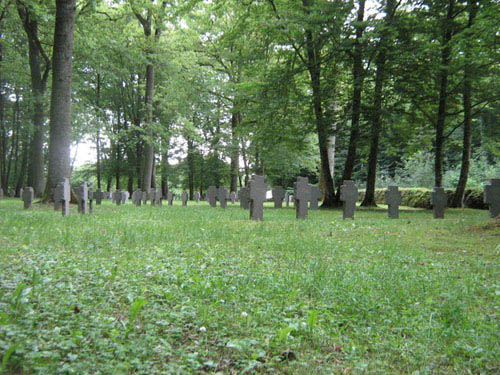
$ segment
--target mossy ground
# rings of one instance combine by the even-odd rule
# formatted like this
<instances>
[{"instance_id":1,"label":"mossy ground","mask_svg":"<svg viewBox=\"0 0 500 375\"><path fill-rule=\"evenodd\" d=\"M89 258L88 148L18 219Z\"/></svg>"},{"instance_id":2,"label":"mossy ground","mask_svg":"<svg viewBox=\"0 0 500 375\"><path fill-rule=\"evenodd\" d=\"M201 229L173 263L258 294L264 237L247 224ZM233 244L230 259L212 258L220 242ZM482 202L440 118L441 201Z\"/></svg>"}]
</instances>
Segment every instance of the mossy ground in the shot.
<instances>
[{"instance_id":1,"label":"mossy ground","mask_svg":"<svg viewBox=\"0 0 500 375\"><path fill-rule=\"evenodd\" d=\"M402 212L400 220L389 220L384 210L358 210L355 220L342 220L340 210L310 212L307 220L296 220L293 209L265 209L263 222L250 222L247 212L234 205L225 210L209 208L206 203L157 207L114 206L108 202L95 208L94 215L80 216L72 206L72 215L64 218L47 206L35 204L32 211L21 210L22 201L4 198L0 203L0 367L8 374L242 374L499 374L500 366L500 226L483 211L447 210L445 220L434 220L430 211L409 210Z\"/></svg>"}]
</instances>

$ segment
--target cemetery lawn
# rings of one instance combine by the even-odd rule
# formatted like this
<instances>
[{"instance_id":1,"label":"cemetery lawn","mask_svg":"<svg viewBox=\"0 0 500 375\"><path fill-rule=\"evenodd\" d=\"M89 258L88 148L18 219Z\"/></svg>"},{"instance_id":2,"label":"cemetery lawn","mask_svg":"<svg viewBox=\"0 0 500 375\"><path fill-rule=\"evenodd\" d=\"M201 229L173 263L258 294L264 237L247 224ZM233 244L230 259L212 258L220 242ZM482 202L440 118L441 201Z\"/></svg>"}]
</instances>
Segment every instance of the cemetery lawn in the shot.
<instances>
[{"instance_id":1,"label":"cemetery lawn","mask_svg":"<svg viewBox=\"0 0 500 375\"><path fill-rule=\"evenodd\" d=\"M341 211L311 211L307 220L296 220L294 209L264 209L264 222L250 222L248 212L230 204L227 211L209 208L206 203L157 207L113 206L109 201L95 209L94 215L80 216L73 206L71 216L64 218L50 208L34 203L34 211L24 211L20 200L4 199L0 203L0 373L12 374L418 374L500 374L500 222L489 219L486 211L447 210L445 220L433 220L431 211L402 211L400 220L389 220L385 210L357 210L355 220L343 220Z\"/></svg>"}]
</instances>

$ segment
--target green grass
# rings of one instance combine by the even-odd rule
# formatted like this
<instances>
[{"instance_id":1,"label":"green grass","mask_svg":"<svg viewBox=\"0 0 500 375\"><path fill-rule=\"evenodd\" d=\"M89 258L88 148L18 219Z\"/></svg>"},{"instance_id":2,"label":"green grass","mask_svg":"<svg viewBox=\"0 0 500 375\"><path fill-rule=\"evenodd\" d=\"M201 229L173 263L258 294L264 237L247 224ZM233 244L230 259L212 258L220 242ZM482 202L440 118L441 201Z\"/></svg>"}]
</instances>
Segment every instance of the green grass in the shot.
<instances>
[{"instance_id":1,"label":"green grass","mask_svg":"<svg viewBox=\"0 0 500 375\"><path fill-rule=\"evenodd\" d=\"M483 211L447 210L445 220L433 220L430 211L407 210L399 220L389 220L384 210L359 210L355 220L343 221L341 211L311 211L307 220L296 220L293 209L265 209L263 223L249 221L247 212L235 206L224 211L210 208L206 203L157 207L112 206L109 202L95 209L94 215L80 216L72 206L72 215L65 218L48 207L36 205L33 211L24 211L20 200L3 199L0 204L0 367L6 374L356 374L499 374L500 366L500 226Z\"/></svg>"}]
</instances>

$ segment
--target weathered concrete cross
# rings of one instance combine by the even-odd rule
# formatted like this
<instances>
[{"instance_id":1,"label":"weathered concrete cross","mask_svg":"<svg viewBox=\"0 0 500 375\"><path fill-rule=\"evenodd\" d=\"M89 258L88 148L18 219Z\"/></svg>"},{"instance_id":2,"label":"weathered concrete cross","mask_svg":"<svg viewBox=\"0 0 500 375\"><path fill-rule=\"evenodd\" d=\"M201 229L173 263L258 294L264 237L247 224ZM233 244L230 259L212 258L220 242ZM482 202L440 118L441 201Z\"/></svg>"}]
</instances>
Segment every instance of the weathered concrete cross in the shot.
<instances>
[{"instance_id":1,"label":"weathered concrete cross","mask_svg":"<svg viewBox=\"0 0 500 375\"><path fill-rule=\"evenodd\" d=\"M32 207L32 202L34 198L34 191L32 187L28 187L24 189L23 190L22 199L24 203L24 209L31 209Z\"/></svg>"},{"instance_id":2,"label":"weathered concrete cross","mask_svg":"<svg viewBox=\"0 0 500 375\"><path fill-rule=\"evenodd\" d=\"M253 175L249 183L250 214L250 218L254 220L263 220L263 205L266 200L267 184L265 184L264 176Z\"/></svg>"},{"instance_id":3,"label":"weathered concrete cross","mask_svg":"<svg viewBox=\"0 0 500 375\"><path fill-rule=\"evenodd\" d=\"M402 198L401 193L398 188L398 186L389 186L385 193L385 202L388 206L388 214L389 218L393 218L395 219L399 218L399 206L402 202Z\"/></svg>"},{"instance_id":4,"label":"weathered concrete cross","mask_svg":"<svg viewBox=\"0 0 500 375\"><path fill-rule=\"evenodd\" d=\"M88 187L86 182L82 182L75 190L78 200L78 212L84 214L88 214Z\"/></svg>"},{"instance_id":5,"label":"weathered concrete cross","mask_svg":"<svg viewBox=\"0 0 500 375\"><path fill-rule=\"evenodd\" d=\"M343 219L350 218L354 219L354 214L356 207L356 203L358 199L358 190L353 180L345 180L341 188L340 200L344 202L343 209Z\"/></svg>"},{"instance_id":6,"label":"weathered concrete cross","mask_svg":"<svg viewBox=\"0 0 500 375\"><path fill-rule=\"evenodd\" d=\"M311 192L307 177L298 177L296 182L294 184L294 194L293 194L296 213L296 218L298 219L302 218L306 218L308 214L308 203L310 199L310 192Z\"/></svg>"},{"instance_id":7,"label":"weathered concrete cross","mask_svg":"<svg viewBox=\"0 0 500 375\"><path fill-rule=\"evenodd\" d=\"M217 190L215 186L209 186L208 190L207 191L207 199L211 207L216 207L217 203Z\"/></svg>"},{"instance_id":8,"label":"weathered concrete cross","mask_svg":"<svg viewBox=\"0 0 500 375\"><path fill-rule=\"evenodd\" d=\"M310 204L309 208L312 210L317 210L318 208L318 204L321 199L322 196L320 188L317 186L310 186Z\"/></svg>"},{"instance_id":9,"label":"weathered concrete cross","mask_svg":"<svg viewBox=\"0 0 500 375\"><path fill-rule=\"evenodd\" d=\"M489 204L489 211L492 218L498 217L500 214L500 179L490 179L490 185L485 185L484 190L484 203Z\"/></svg>"},{"instance_id":10,"label":"weathered concrete cross","mask_svg":"<svg viewBox=\"0 0 500 375\"><path fill-rule=\"evenodd\" d=\"M444 215L445 209L447 205L447 195L443 187L435 187L433 192L431 192L431 204L433 207L434 218L437 219L444 218Z\"/></svg>"},{"instance_id":11,"label":"weathered concrete cross","mask_svg":"<svg viewBox=\"0 0 500 375\"><path fill-rule=\"evenodd\" d=\"M272 190L272 198L274 202L274 208L282 208L283 202L284 197L285 199L285 193L286 193L283 187L281 186L275 186Z\"/></svg>"},{"instance_id":12,"label":"weathered concrete cross","mask_svg":"<svg viewBox=\"0 0 500 375\"><path fill-rule=\"evenodd\" d=\"M220 186L217 191L217 200L219 200L220 206L222 209L226 209L227 207L227 202L228 190L226 186Z\"/></svg>"}]
</instances>

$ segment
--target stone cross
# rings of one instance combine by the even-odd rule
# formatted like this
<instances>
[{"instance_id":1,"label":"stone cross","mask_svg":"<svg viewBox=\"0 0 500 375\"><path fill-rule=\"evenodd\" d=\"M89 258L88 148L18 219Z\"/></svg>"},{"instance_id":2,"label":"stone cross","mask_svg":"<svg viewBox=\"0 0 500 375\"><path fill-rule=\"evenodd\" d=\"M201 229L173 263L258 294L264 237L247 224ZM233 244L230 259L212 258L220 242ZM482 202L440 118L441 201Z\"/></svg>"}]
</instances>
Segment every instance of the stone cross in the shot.
<instances>
[{"instance_id":1,"label":"stone cross","mask_svg":"<svg viewBox=\"0 0 500 375\"><path fill-rule=\"evenodd\" d=\"M96 204L99 205L103 204L102 203L102 201L105 197L104 193L101 189L97 189L95 193L94 194L96 200Z\"/></svg>"},{"instance_id":2,"label":"stone cross","mask_svg":"<svg viewBox=\"0 0 500 375\"><path fill-rule=\"evenodd\" d=\"M188 198L188 193L185 191L183 191L181 195L181 199L182 203L183 206L187 206Z\"/></svg>"},{"instance_id":3,"label":"stone cross","mask_svg":"<svg viewBox=\"0 0 500 375\"><path fill-rule=\"evenodd\" d=\"M249 202L250 204L249 197L249 188L247 187L242 187L239 192L240 206L240 208L245 209L249 209Z\"/></svg>"},{"instance_id":4,"label":"stone cross","mask_svg":"<svg viewBox=\"0 0 500 375\"><path fill-rule=\"evenodd\" d=\"M310 200L310 204L309 209L313 210L317 210L318 208L318 204L321 199L322 196L320 188L317 186L310 186L310 195L311 193Z\"/></svg>"},{"instance_id":5,"label":"stone cross","mask_svg":"<svg viewBox=\"0 0 500 375\"><path fill-rule=\"evenodd\" d=\"M132 200L133 204L134 204L138 207L140 207L142 202L142 190L138 189L136 189L132 194Z\"/></svg>"},{"instance_id":6,"label":"stone cross","mask_svg":"<svg viewBox=\"0 0 500 375\"><path fill-rule=\"evenodd\" d=\"M209 186L208 190L207 191L207 199L211 207L216 207L217 190L215 186Z\"/></svg>"},{"instance_id":7,"label":"stone cross","mask_svg":"<svg viewBox=\"0 0 500 375\"><path fill-rule=\"evenodd\" d=\"M24 205L24 209L31 209L32 207L32 202L34 198L34 191L32 187L27 187L27 188L23 190L22 201L23 199Z\"/></svg>"},{"instance_id":8,"label":"stone cross","mask_svg":"<svg viewBox=\"0 0 500 375\"><path fill-rule=\"evenodd\" d=\"M162 206L162 201L163 197L161 188L159 188L156 190L156 194L155 196L156 200L156 204L159 206Z\"/></svg>"},{"instance_id":9,"label":"stone cross","mask_svg":"<svg viewBox=\"0 0 500 375\"><path fill-rule=\"evenodd\" d=\"M310 199L310 192L311 192L307 177L298 177L296 182L294 184L294 201L296 212L296 219L302 218L306 218L308 213L308 203Z\"/></svg>"},{"instance_id":10,"label":"stone cross","mask_svg":"<svg viewBox=\"0 0 500 375\"><path fill-rule=\"evenodd\" d=\"M218 199L220 203L220 207L223 209L226 209L227 207L227 202L228 190L226 186L220 186L217 191L217 199Z\"/></svg>"},{"instance_id":11,"label":"stone cross","mask_svg":"<svg viewBox=\"0 0 500 375\"><path fill-rule=\"evenodd\" d=\"M343 207L343 219L349 218L354 219L354 213L356 208L356 204L358 199L358 190L353 180L345 180L341 188L340 200L344 202Z\"/></svg>"},{"instance_id":12,"label":"stone cross","mask_svg":"<svg viewBox=\"0 0 500 375\"><path fill-rule=\"evenodd\" d=\"M447 195L443 187L435 187L433 192L431 192L431 204L433 207L434 218L436 219L440 219L444 218L444 215L445 209L447 205Z\"/></svg>"},{"instance_id":13,"label":"stone cross","mask_svg":"<svg viewBox=\"0 0 500 375\"><path fill-rule=\"evenodd\" d=\"M171 206L173 205L173 201L174 197L172 192L170 191L167 192L167 197L168 205Z\"/></svg>"},{"instance_id":14,"label":"stone cross","mask_svg":"<svg viewBox=\"0 0 500 375\"><path fill-rule=\"evenodd\" d=\"M266 200L267 184L265 183L264 176L253 175L249 183L249 187L250 211L250 218L254 220L263 220L263 205Z\"/></svg>"},{"instance_id":15,"label":"stone cross","mask_svg":"<svg viewBox=\"0 0 500 375\"><path fill-rule=\"evenodd\" d=\"M402 198L401 193L398 188L398 186L389 186L385 193L385 202L388 206L388 214L389 218L393 218L395 219L399 218L399 206L402 202Z\"/></svg>"},{"instance_id":16,"label":"stone cross","mask_svg":"<svg viewBox=\"0 0 500 375\"><path fill-rule=\"evenodd\" d=\"M82 182L80 186L75 189L76 194L78 198L78 212L84 214L88 214L88 189L87 184L86 182Z\"/></svg>"},{"instance_id":17,"label":"stone cross","mask_svg":"<svg viewBox=\"0 0 500 375\"><path fill-rule=\"evenodd\" d=\"M113 191L113 202L116 203L117 206L121 205L122 201L122 197L121 195L122 191L120 189Z\"/></svg>"},{"instance_id":18,"label":"stone cross","mask_svg":"<svg viewBox=\"0 0 500 375\"><path fill-rule=\"evenodd\" d=\"M69 213L69 205L71 197L69 179L65 177L64 181L60 182L56 187L54 191L54 209L57 211L62 204L62 215L66 217Z\"/></svg>"},{"instance_id":19,"label":"stone cross","mask_svg":"<svg viewBox=\"0 0 500 375\"><path fill-rule=\"evenodd\" d=\"M89 183L88 186L88 195L89 209L89 213L93 213L93 204L94 194L93 187L93 183Z\"/></svg>"},{"instance_id":20,"label":"stone cross","mask_svg":"<svg viewBox=\"0 0 500 375\"><path fill-rule=\"evenodd\" d=\"M236 194L234 191L230 193L230 200L232 204L235 204L236 200Z\"/></svg>"},{"instance_id":21,"label":"stone cross","mask_svg":"<svg viewBox=\"0 0 500 375\"><path fill-rule=\"evenodd\" d=\"M0 200L3 199L4 193L3 194L3 190L0 186Z\"/></svg>"},{"instance_id":22,"label":"stone cross","mask_svg":"<svg viewBox=\"0 0 500 375\"><path fill-rule=\"evenodd\" d=\"M129 198L130 194L128 191L123 191L122 190L121 195L122 204L126 204Z\"/></svg>"},{"instance_id":23,"label":"stone cross","mask_svg":"<svg viewBox=\"0 0 500 375\"><path fill-rule=\"evenodd\" d=\"M283 187L281 186L275 186L272 190L272 198L274 202L274 208L282 208L283 199L285 198L285 191Z\"/></svg>"},{"instance_id":24,"label":"stone cross","mask_svg":"<svg viewBox=\"0 0 500 375\"><path fill-rule=\"evenodd\" d=\"M199 203L200 201L201 196L200 192L196 192L195 191L194 196L196 203Z\"/></svg>"},{"instance_id":25,"label":"stone cross","mask_svg":"<svg viewBox=\"0 0 500 375\"><path fill-rule=\"evenodd\" d=\"M500 179L490 179L490 185L484 185L484 203L489 204L489 211L492 218L498 217L500 214Z\"/></svg>"}]
</instances>

